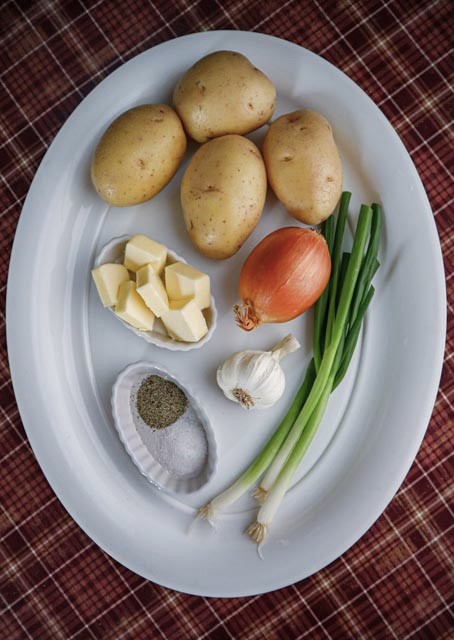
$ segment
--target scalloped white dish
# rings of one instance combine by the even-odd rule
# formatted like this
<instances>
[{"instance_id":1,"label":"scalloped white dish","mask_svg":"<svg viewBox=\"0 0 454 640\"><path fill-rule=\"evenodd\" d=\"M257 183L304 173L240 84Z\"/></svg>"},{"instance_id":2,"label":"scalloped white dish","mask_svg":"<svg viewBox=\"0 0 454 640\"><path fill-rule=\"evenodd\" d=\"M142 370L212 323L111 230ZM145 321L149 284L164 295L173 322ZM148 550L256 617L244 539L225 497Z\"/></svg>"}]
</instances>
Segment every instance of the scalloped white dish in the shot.
<instances>
[{"instance_id":1,"label":"scalloped white dish","mask_svg":"<svg viewBox=\"0 0 454 640\"><path fill-rule=\"evenodd\" d=\"M162 348L174 351L188 351L202 347L210 340L216 328L217 318L217 311L213 295L211 295L211 303L210 307L202 311L207 323L208 331L199 341L194 343L184 342L173 339L168 335L162 322L159 318L156 318L152 331L144 331L137 329L121 319L115 313L112 307L106 307L122 325L147 342ZM94 262L94 268L106 263L123 263L125 246L132 235L122 235L108 241L102 248L98 254ZM166 265L175 263L176 261L186 263L185 259L168 248Z\"/></svg>"},{"instance_id":2,"label":"scalloped white dish","mask_svg":"<svg viewBox=\"0 0 454 640\"><path fill-rule=\"evenodd\" d=\"M399 487L415 457L428 424L439 383L445 339L446 299L440 246L430 206L412 161L389 122L363 91L327 61L292 43L256 33L214 31L187 36L156 46L119 67L86 97L61 129L44 158L26 200L13 246L8 283L7 316L8 353L18 407L33 450L50 484L70 514L96 543L129 569L164 586L203 596L246 596L276 589L307 577L342 555L376 521ZM146 204L119 210L106 205L95 193L88 170L95 144L106 125L127 108L148 102L169 100L178 77L194 62L210 52L224 49L239 50L275 82L278 96L276 116L304 107L320 111L331 123L343 162L344 186L352 192L351 216L356 216L361 202L381 201L385 215L379 269L374 280L376 294L367 313L363 334L347 376L331 397L323 421L275 519L261 561L251 540L242 532L256 516L256 504L246 495L219 520L216 534L203 522L186 534L196 510L229 485L246 468L285 414L298 388L311 355L312 313L284 325L264 325L248 334L235 327L231 305L238 301L237 283L242 264L254 246L273 229L296 224L270 193L260 222L238 253L227 261L212 261L200 255L188 239L180 207L179 182L196 145L191 144L179 171L163 191ZM160 348L125 329L100 303L90 273L96 256L111 238L131 235L139 231L181 254L196 268L209 274L218 312L216 330L203 349L175 350ZM217 471L194 493L170 493L157 490L132 463L112 420L111 395L116 376L131 362L154 361L189 383L212 422L217 444ZM281 400L265 412L249 412L225 398L216 383L216 367L235 351L269 348L290 331L303 345L286 372L286 388ZM264 129L250 136L260 146Z\"/></svg>"},{"instance_id":3,"label":"scalloped white dish","mask_svg":"<svg viewBox=\"0 0 454 640\"><path fill-rule=\"evenodd\" d=\"M215 472L217 459L217 450L215 436L208 417L200 401L189 387L168 370L157 363L141 361L130 365L119 374L113 386L111 403L115 425L121 440L134 463L145 477L160 489L173 493L191 493L197 491L207 483ZM188 405L182 417L167 428L153 430L143 422L135 406L136 393L142 382L150 375L157 375L172 382L182 389L188 400ZM189 443L185 448L175 445L182 430ZM179 472L178 454L185 458L184 464L189 468L184 472ZM174 460L166 461L165 455L171 448ZM203 458L201 454L207 451Z\"/></svg>"}]
</instances>

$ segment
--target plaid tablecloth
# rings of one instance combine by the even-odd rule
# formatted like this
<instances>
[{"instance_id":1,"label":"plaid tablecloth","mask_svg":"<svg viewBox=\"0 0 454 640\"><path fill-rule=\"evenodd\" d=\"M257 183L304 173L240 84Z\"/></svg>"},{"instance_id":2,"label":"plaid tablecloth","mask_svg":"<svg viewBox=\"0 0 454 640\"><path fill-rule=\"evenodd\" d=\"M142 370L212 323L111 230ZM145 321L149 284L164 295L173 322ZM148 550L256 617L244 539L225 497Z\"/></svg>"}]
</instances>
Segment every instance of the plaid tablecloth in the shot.
<instances>
[{"instance_id":1,"label":"plaid tablecloth","mask_svg":"<svg viewBox=\"0 0 454 640\"><path fill-rule=\"evenodd\" d=\"M78 528L58 501L39 468L23 430L14 397L7 361L5 330L5 301L9 256L19 215L34 173L59 128L88 92L122 62L165 40L201 30L234 29L258 31L294 41L331 61L362 87L387 115L411 154L428 193L441 240L451 305L454 291L452 276L453 246L452 186L448 155L452 149L450 72L452 68L453 5L448 0L422 1L373 0L354 2L243 0L99 1L85 0L3 0L0 10L1 35L0 258L0 492L0 637L5 639L84 638L234 638L445 639L454 637L453 596L453 511L452 507L454 419L452 410L454 337L452 315L440 391L425 440L403 486L380 519L355 546L323 571L297 584L266 595L241 599L209 599L179 594L146 581L113 561Z\"/></svg>"}]
</instances>

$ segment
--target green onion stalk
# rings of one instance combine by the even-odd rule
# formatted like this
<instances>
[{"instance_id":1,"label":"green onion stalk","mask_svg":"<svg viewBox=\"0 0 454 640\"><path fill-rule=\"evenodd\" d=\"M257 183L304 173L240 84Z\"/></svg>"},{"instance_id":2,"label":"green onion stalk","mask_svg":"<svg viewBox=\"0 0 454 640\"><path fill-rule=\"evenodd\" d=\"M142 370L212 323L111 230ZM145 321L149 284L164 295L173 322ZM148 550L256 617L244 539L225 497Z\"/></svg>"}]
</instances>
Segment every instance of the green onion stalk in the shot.
<instances>
[{"instance_id":1,"label":"green onion stalk","mask_svg":"<svg viewBox=\"0 0 454 640\"><path fill-rule=\"evenodd\" d=\"M361 210L358 226L357 241L352 250L355 254L355 262L350 258L345 279L349 286L343 288L336 319L337 332L324 354L319 366L315 383L300 414L297 418L283 445L275 457L260 485L254 494L260 503L264 502L266 494L273 484L279 474L282 467L295 446L301 431L309 419L328 380L340 342L343 337L345 325L348 318L349 307L354 291L369 231L371 211L369 207L363 206ZM334 322L334 308L331 302L336 295L339 270L341 243L351 194L346 192L342 194L332 250L332 270L330 280L327 286L329 290L329 301L320 301L326 308L315 318L314 345L319 344L322 333L320 327L324 314L327 310L326 338L333 331L331 326ZM317 351L322 352L323 346Z\"/></svg>"},{"instance_id":2,"label":"green onion stalk","mask_svg":"<svg viewBox=\"0 0 454 640\"><path fill-rule=\"evenodd\" d=\"M361 209L351 255L348 264L337 312L332 327L332 338L323 354L319 370L306 402L294 423L283 445L271 464L261 484L265 498L257 516L257 521L248 528L248 533L260 544L264 541L270 522L278 508L293 475L290 471L296 469L313 438L322 418L333 384L342 350L341 343L344 338L349 315L350 306L360 271L371 226L372 211L370 207L363 205ZM328 310L328 324L331 317ZM334 296L336 291L334 286L333 290Z\"/></svg>"},{"instance_id":3,"label":"green onion stalk","mask_svg":"<svg viewBox=\"0 0 454 640\"><path fill-rule=\"evenodd\" d=\"M249 526L246 530L250 537L257 542L259 546L263 543L267 534L269 525L281 503L292 479L318 428L323 417L333 385L333 376L330 376L315 407L315 408L290 455L280 470L279 474L271 489L267 494L258 512L256 521Z\"/></svg>"},{"instance_id":4,"label":"green onion stalk","mask_svg":"<svg viewBox=\"0 0 454 640\"><path fill-rule=\"evenodd\" d=\"M214 498L206 506L199 510L199 516L213 522L217 513L234 502L265 474L255 494L261 505L256 520L246 531L260 545L264 541L270 524L288 488L294 474L312 441L323 417L331 392L342 381L352 357L359 335L364 315L374 293L371 281L378 266L377 256L381 221L381 213L379 205L361 206L351 254L345 253L341 256L341 248L350 197L348 192L342 194L336 228L332 216L323 224L323 232L332 258L332 271L329 284L315 305L313 357L307 369L304 380L284 418L263 449L248 468L230 487Z\"/></svg>"},{"instance_id":5,"label":"green onion stalk","mask_svg":"<svg viewBox=\"0 0 454 640\"><path fill-rule=\"evenodd\" d=\"M320 361L318 367L319 371L324 347L333 333L335 316L337 324L336 340L331 340L330 347L336 348L336 344L347 333L345 343L338 353L334 374L332 390L339 385L346 373L358 340L364 315L374 295L374 288L369 284L378 266L377 255L381 221L378 205L372 205L372 211L364 205L361 210L363 215L367 214L370 219L370 236L367 251L363 258L365 243L368 239L369 231L367 227L363 229L358 225L355 238L362 243L357 245L356 264L351 263L352 254L344 253L341 259L341 247L351 193L344 192L341 198L335 235L329 227L325 232L334 239L329 243L332 260L332 273L326 291L330 291L325 300L321 297L316 303L314 325L314 363L317 353ZM258 502L262 504L296 443L300 431L309 418L311 407L310 405L305 414L299 415L292 429L254 493ZM342 303L344 306L341 314L340 307Z\"/></svg>"}]
</instances>

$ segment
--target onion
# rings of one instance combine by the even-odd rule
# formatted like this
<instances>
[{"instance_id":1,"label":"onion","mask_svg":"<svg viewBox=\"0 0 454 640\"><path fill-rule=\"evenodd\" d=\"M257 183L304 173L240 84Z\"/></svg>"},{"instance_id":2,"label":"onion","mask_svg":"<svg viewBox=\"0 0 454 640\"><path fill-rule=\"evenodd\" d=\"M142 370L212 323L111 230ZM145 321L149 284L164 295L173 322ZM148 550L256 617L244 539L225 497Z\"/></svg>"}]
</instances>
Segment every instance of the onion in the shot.
<instances>
[{"instance_id":1,"label":"onion","mask_svg":"<svg viewBox=\"0 0 454 640\"><path fill-rule=\"evenodd\" d=\"M253 250L244 263L240 274L239 285L239 294L243 304L234 306L235 319L238 325L246 331L250 331L262 323L286 322L302 314L316 302L327 285L331 270L331 260L326 240L319 232L313 229L297 227L286 227L277 230L265 237Z\"/></svg>"}]
</instances>

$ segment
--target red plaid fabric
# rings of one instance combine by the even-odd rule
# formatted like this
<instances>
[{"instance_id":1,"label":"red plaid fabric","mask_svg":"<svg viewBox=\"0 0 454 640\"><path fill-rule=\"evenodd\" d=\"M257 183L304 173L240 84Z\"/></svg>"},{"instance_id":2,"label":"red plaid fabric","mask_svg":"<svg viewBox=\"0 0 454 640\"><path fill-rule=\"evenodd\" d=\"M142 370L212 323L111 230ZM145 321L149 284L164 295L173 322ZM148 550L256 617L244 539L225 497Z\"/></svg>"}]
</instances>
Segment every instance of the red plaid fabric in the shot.
<instances>
[{"instance_id":1,"label":"red plaid fabric","mask_svg":"<svg viewBox=\"0 0 454 640\"><path fill-rule=\"evenodd\" d=\"M201 30L232 29L259 31L294 41L333 62L365 90L386 114L402 139L418 169L432 205L444 255L450 312L453 300L452 167L452 112L452 4L447 0L398 2L394 0L325 1L219 0L124 0L120 2L81 0L4 0L1 4L1 128L0 163L2 182L0 192L0 445L1 470L0 551L0 637L10 639L46 639L233 638L446 639L454 637L452 560L454 556L452 496L454 423L452 407L454 327L450 313L445 362L440 389L426 438L402 487L381 518L355 546L323 571L293 586L261 596L232 600L194 597L164 589L130 572L101 551L72 521L49 487L28 444L15 403L7 361L5 330L5 302L9 255L23 202L39 162L60 127L88 92L115 68L137 54L165 40Z\"/></svg>"}]
</instances>

